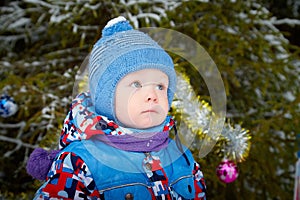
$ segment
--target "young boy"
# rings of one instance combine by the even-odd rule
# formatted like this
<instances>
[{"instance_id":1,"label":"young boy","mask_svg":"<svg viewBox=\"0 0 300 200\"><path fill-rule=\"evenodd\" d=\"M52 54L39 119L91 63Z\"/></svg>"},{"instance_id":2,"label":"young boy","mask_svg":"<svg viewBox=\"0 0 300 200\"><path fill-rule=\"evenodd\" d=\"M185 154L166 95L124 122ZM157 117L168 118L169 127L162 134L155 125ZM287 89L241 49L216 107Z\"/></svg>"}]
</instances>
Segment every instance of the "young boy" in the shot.
<instances>
[{"instance_id":1,"label":"young boy","mask_svg":"<svg viewBox=\"0 0 300 200\"><path fill-rule=\"evenodd\" d=\"M176 135L176 128L173 119L167 115L173 98L176 86L176 75L172 60L168 54L155 42L148 36L140 31L134 30L125 18L119 17L108 22L102 32L102 38L95 44L90 56L89 67L89 91L78 95L73 101L69 112L65 120L60 140L60 151L53 163L47 176L46 181L36 193L35 199L108 199L112 200L121 199L149 200L154 199L206 199L206 188L200 167L194 160L190 151L177 140L169 139L169 132L173 127Z\"/></svg>"}]
</instances>

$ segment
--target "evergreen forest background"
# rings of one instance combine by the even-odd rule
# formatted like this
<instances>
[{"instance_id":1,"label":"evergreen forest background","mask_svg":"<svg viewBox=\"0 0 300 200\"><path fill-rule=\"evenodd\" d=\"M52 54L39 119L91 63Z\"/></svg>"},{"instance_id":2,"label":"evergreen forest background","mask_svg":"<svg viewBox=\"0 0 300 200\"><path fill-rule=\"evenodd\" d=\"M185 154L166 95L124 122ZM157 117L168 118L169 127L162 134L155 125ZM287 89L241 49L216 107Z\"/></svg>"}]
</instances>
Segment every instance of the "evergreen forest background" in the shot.
<instances>
[{"instance_id":1,"label":"evergreen forest background","mask_svg":"<svg viewBox=\"0 0 300 200\"><path fill-rule=\"evenodd\" d=\"M300 116L300 81L299 40L300 16L300 2L296 0L276 0L271 1L247 0L166 1L158 0L145 1L139 0L101 1L93 0L60 1L50 0L2 0L0 6L0 94L6 93L14 98L19 107L18 112L13 116L6 118L0 118L0 199L31 199L41 182L33 179L26 172L25 168L28 157L34 148L41 147L52 149L57 147L57 140L72 97L72 92L76 73L95 42L101 35L101 30L109 19L121 15L130 20L135 27L162 27L177 30L191 37L202 45L214 60L221 74L225 86L227 98L227 119L234 124L239 124L251 134L251 149L246 160L238 164L239 176L235 182L228 184L221 183L214 174L220 158L214 150L205 157L197 160L202 166L208 188L208 199L249 200L255 199L286 200L293 198L296 153L298 149L296 137L300 130L299 122ZM199 83L191 72L187 72L198 95L209 101L209 93L204 86L199 88Z\"/></svg>"}]
</instances>

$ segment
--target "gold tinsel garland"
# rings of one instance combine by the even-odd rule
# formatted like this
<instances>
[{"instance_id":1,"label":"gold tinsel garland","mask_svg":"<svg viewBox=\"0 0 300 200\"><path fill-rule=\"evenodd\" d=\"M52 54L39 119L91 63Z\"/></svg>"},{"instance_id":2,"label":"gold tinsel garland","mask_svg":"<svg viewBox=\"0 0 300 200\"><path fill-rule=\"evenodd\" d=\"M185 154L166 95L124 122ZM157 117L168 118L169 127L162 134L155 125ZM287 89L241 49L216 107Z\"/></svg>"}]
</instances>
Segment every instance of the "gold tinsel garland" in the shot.
<instances>
[{"instance_id":1,"label":"gold tinsel garland","mask_svg":"<svg viewBox=\"0 0 300 200\"><path fill-rule=\"evenodd\" d=\"M211 107L208 103L200 99L200 97L196 95L190 83L189 79L186 75L182 74L178 74L177 81L177 89L174 101L173 100L172 107L173 111L179 120L181 129L185 133L181 133L181 138L183 138L185 145L187 145L192 149L201 151L199 141L202 143L209 143L209 145L217 145L218 152L222 157L240 162L244 160L248 155L250 147L250 141L251 137L248 130L246 130L239 125L232 126L230 123L225 123L219 136L217 139L220 142L216 143L209 141L214 133L209 132L209 123L212 115L213 115ZM200 139L196 139L198 136Z\"/></svg>"}]
</instances>

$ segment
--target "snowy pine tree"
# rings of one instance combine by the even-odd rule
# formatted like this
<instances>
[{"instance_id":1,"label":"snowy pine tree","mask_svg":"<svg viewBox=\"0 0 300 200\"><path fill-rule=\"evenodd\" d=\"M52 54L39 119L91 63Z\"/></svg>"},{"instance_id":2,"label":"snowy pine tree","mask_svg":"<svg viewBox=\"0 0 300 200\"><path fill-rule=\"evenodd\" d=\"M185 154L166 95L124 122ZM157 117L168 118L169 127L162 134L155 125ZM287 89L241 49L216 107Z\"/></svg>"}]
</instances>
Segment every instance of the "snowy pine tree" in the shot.
<instances>
[{"instance_id":1,"label":"snowy pine tree","mask_svg":"<svg viewBox=\"0 0 300 200\"><path fill-rule=\"evenodd\" d=\"M119 15L127 17L136 28L148 26L171 28L190 36L201 44L212 57L222 75L227 95L227 115L228 123L240 126L250 131L252 137L249 155L246 160L238 164L240 171L239 178L233 183L226 185L217 180L215 169L220 160L218 149L220 149L222 142L218 143L210 154L198 160L202 165L208 188L208 198L213 199L279 199L292 199L296 154L295 137L300 132L299 123L299 72L299 48L290 44L286 37L276 26L283 21L275 18L268 9L257 1L223 1L219 0L209 1L159 1L125 0L109 2L88 0L72 1L26 0L22 1L4 1L0 8L0 32L0 85L1 93L6 93L14 98L19 107L18 113L8 118L0 118L0 139L2 155L0 165L0 182L1 186L0 197L4 199L30 199L40 183L26 174L25 167L30 152L36 147L55 148L65 114L71 101L72 90L76 73L94 43L100 36L100 31L108 20ZM176 57L180 69L187 75L196 94L209 103L209 92L201 78L192 72L184 70L187 63ZM292 20L294 24L299 24L299 20Z\"/></svg>"}]
</instances>

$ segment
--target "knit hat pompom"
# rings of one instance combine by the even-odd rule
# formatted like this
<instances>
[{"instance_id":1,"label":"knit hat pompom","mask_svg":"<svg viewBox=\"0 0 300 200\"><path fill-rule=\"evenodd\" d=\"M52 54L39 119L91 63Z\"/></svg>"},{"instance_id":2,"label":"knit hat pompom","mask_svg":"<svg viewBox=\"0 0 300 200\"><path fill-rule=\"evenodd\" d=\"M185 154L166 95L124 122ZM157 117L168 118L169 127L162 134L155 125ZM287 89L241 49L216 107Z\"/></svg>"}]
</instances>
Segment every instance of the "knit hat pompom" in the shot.
<instances>
[{"instance_id":1,"label":"knit hat pompom","mask_svg":"<svg viewBox=\"0 0 300 200\"><path fill-rule=\"evenodd\" d=\"M31 154L27 162L26 169L28 174L29 174L33 177L40 180L46 180L47 175L53 161L56 156L59 152L59 150L53 150L49 151L49 152L41 148L36 148Z\"/></svg>"},{"instance_id":2,"label":"knit hat pompom","mask_svg":"<svg viewBox=\"0 0 300 200\"><path fill-rule=\"evenodd\" d=\"M169 106L171 106L176 87L176 75L172 58L167 53L163 48L148 35L138 30L134 30L127 20L123 17L118 17L109 21L102 31L102 36L95 44L89 58L89 89L96 114L105 116L111 120L117 121L115 114L115 92L118 82L125 76L130 73L145 69L156 69L160 70L167 75L169 79L168 98Z\"/></svg>"},{"instance_id":3,"label":"knit hat pompom","mask_svg":"<svg viewBox=\"0 0 300 200\"><path fill-rule=\"evenodd\" d=\"M102 35L103 37L113 35L115 33L130 30L134 29L133 28L125 18L121 16L118 17L113 19L109 21L102 31Z\"/></svg>"}]
</instances>

